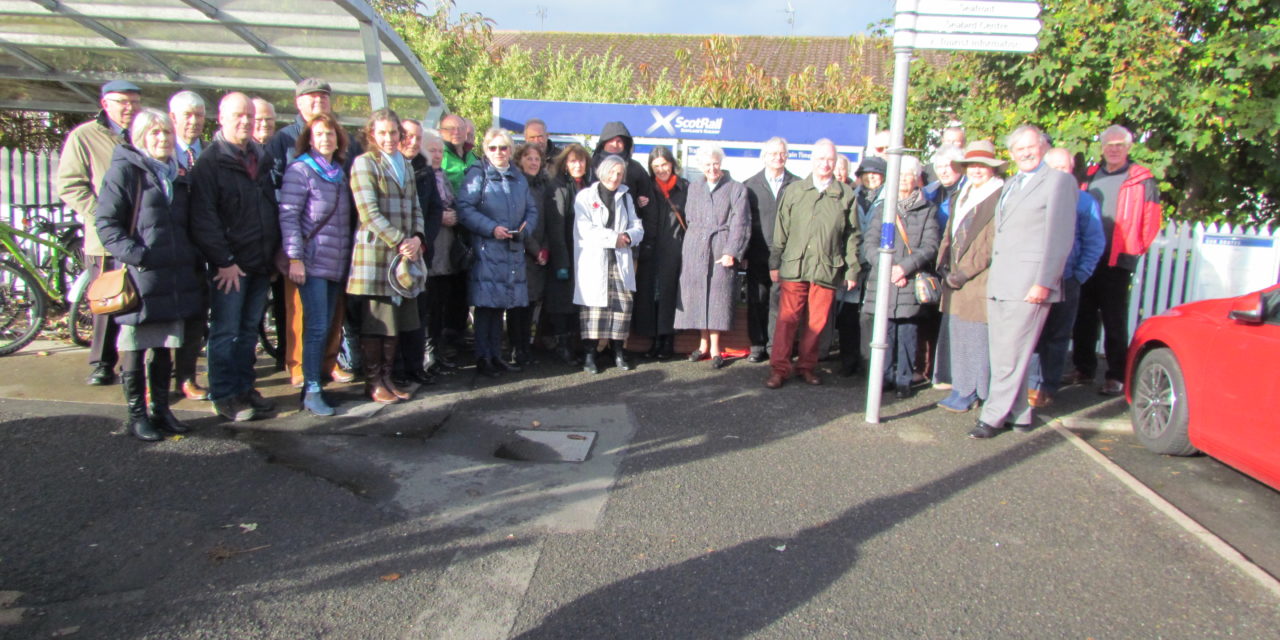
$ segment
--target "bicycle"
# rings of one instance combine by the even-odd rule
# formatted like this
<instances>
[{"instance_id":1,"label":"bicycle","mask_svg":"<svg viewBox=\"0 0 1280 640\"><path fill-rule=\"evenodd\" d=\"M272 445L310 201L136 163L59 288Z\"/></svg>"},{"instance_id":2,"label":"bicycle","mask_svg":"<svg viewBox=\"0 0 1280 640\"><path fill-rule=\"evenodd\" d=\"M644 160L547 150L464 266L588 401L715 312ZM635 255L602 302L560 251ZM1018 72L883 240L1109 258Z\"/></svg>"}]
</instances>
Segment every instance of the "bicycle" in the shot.
<instances>
[{"instance_id":1,"label":"bicycle","mask_svg":"<svg viewBox=\"0 0 1280 640\"><path fill-rule=\"evenodd\" d=\"M13 205L21 213L22 230L0 219L0 299L0 356L16 352L34 340L44 328L50 308L67 309L68 328L73 341L83 346L88 344L92 331L92 315L89 311L86 293L89 282L83 253L82 224L74 222L53 222L62 212L62 204Z\"/></svg>"}]
</instances>

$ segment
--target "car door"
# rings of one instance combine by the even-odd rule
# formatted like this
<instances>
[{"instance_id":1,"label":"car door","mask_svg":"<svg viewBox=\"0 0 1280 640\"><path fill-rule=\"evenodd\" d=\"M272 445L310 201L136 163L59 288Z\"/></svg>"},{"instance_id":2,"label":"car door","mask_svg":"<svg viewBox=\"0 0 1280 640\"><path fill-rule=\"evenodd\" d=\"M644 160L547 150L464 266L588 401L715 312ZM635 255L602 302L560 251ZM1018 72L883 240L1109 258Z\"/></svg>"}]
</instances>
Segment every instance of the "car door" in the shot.
<instances>
[{"instance_id":1,"label":"car door","mask_svg":"<svg viewBox=\"0 0 1280 640\"><path fill-rule=\"evenodd\" d=\"M1217 332L1214 355L1209 359L1213 383L1205 400L1207 411L1200 414L1206 418L1201 435L1207 453L1273 486L1280 482L1280 288L1263 292L1264 320L1261 324L1248 324L1223 317L1223 328Z\"/></svg>"}]
</instances>

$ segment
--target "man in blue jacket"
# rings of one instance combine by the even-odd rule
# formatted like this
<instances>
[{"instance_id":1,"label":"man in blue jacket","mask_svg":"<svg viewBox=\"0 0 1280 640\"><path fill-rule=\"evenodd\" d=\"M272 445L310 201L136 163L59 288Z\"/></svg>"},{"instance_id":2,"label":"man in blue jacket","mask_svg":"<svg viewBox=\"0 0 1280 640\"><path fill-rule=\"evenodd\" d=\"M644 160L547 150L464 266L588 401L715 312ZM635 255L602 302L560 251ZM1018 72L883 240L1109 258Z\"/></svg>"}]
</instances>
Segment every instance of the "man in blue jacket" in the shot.
<instances>
[{"instance_id":1,"label":"man in blue jacket","mask_svg":"<svg viewBox=\"0 0 1280 640\"><path fill-rule=\"evenodd\" d=\"M1030 405L1037 408L1049 407L1060 387L1067 351L1080 298L1080 286L1089 279L1104 251L1106 243L1098 203L1087 191L1078 191L1076 210L1075 241L1065 267L1063 279L1063 300L1053 303L1028 370L1028 400ZM1054 148L1046 153L1045 162L1050 168L1073 175L1074 161L1069 151L1063 148Z\"/></svg>"}]
</instances>

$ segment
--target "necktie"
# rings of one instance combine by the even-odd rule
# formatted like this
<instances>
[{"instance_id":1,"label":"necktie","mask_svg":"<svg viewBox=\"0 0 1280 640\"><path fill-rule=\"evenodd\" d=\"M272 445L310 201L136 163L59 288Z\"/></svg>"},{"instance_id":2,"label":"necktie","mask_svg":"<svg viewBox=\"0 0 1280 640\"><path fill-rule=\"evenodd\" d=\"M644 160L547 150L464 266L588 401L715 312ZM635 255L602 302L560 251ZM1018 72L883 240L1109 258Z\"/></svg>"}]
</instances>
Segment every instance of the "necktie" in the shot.
<instances>
[{"instance_id":1,"label":"necktie","mask_svg":"<svg viewBox=\"0 0 1280 640\"><path fill-rule=\"evenodd\" d=\"M1011 186L1003 193L1000 202L1000 214L1004 213L1005 204L1008 198L1020 190L1027 177L1031 174L1019 173L1013 178Z\"/></svg>"},{"instance_id":2,"label":"necktie","mask_svg":"<svg viewBox=\"0 0 1280 640\"><path fill-rule=\"evenodd\" d=\"M194 153L189 145L186 150L186 167L191 168L194 163Z\"/></svg>"}]
</instances>

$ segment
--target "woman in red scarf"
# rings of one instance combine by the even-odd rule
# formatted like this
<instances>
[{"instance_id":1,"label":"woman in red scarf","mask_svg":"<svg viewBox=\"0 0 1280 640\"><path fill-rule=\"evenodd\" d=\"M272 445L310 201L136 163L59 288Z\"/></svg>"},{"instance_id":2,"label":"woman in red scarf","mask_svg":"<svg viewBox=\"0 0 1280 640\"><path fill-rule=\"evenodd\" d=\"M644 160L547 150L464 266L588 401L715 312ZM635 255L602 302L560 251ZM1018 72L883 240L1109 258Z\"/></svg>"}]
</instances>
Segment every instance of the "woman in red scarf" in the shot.
<instances>
[{"instance_id":1,"label":"woman in red scarf","mask_svg":"<svg viewBox=\"0 0 1280 640\"><path fill-rule=\"evenodd\" d=\"M580 144L571 144L557 155L552 166L551 183L546 190L543 212L546 218L543 224L548 254L543 302L545 316L554 338L557 358L566 364L578 364L570 345L571 337L577 327L579 314L577 307L573 302L574 285L573 262L573 239L574 201L577 193L592 183L589 174L591 153Z\"/></svg>"},{"instance_id":2,"label":"woman in red scarf","mask_svg":"<svg viewBox=\"0 0 1280 640\"><path fill-rule=\"evenodd\" d=\"M656 146L649 156L649 169L654 181L657 196L655 206L650 207L651 217L642 220L645 231L644 238L639 247L637 270L637 287L632 323L633 335L651 337L651 345L646 354L649 359L668 359L674 354L674 317L679 298L678 288L683 240L686 228L685 205L689 187L688 181L679 176L680 167L670 149L665 146Z\"/></svg>"}]
</instances>

